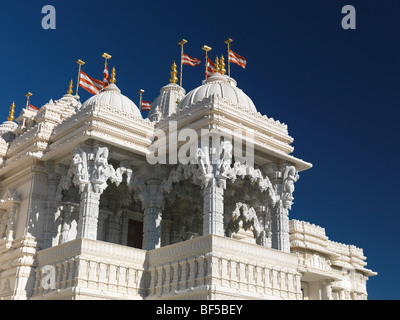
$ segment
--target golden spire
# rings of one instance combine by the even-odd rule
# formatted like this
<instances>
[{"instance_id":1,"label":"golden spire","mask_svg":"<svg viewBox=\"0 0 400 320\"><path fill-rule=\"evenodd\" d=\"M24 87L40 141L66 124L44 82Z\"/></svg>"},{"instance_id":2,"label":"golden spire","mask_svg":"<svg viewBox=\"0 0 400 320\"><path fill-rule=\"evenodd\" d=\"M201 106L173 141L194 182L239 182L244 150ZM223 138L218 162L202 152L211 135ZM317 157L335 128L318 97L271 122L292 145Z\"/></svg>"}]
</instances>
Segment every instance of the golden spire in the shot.
<instances>
[{"instance_id":1,"label":"golden spire","mask_svg":"<svg viewBox=\"0 0 400 320\"><path fill-rule=\"evenodd\" d=\"M177 73L177 66L175 62L174 60L174 62L171 69L171 74L170 83L176 84L178 82Z\"/></svg>"},{"instance_id":2,"label":"golden spire","mask_svg":"<svg viewBox=\"0 0 400 320\"><path fill-rule=\"evenodd\" d=\"M220 59L220 73L223 75L227 74L226 73L225 65L225 61L223 55L222 55Z\"/></svg>"},{"instance_id":3,"label":"golden spire","mask_svg":"<svg viewBox=\"0 0 400 320\"><path fill-rule=\"evenodd\" d=\"M113 67L111 75L110 83L115 84L116 80L115 75L116 77L116 72L115 67Z\"/></svg>"},{"instance_id":4,"label":"golden spire","mask_svg":"<svg viewBox=\"0 0 400 320\"><path fill-rule=\"evenodd\" d=\"M67 94L71 95L73 92L73 80L71 79L69 84L69 88L68 89Z\"/></svg>"},{"instance_id":5,"label":"golden spire","mask_svg":"<svg viewBox=\"0 0 400 320\"><path fill-rule=\"evenodd\" d=\"M6 119L9 121L14 121L15 117L14 118L15 110L15 103L13 100L13 103L11 105L8 118Z\"/></svg>"},{"instance_id":6,"label":"golden spire","mask_svg":"<svg viewBox=\"0 0 400 320\"><path fill-rule=\"evenodd\" d=\"M215 62L215 66L214 73L220 72L220 66L218 57L216 57Z\"/></svg>"}]
</instances>

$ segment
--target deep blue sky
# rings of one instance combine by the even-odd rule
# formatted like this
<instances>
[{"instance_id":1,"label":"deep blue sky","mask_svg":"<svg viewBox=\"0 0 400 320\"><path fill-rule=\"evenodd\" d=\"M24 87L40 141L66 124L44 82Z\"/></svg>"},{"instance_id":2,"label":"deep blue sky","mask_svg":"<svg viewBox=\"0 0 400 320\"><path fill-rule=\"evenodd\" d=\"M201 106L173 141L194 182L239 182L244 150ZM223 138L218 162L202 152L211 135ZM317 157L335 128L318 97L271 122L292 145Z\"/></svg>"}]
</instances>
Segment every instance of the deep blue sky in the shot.
<instances>
[{"instance_id":1,"label":"deep blue sky","mask_svg":"<svg viewBox=\"0 0 400 320\"><path fill-rule=\"evenodd\" d=\"M361 247L367 257L368 267L380 274L368 281L369 299L399 299L400 270L399 245L399 137L400 33L400 2L396 0L307 0L194 2L190 1L75 1L28 1L3 2L0 14L2 75L0 79L0 102L2 117L5 122L11 101L16 100L18 115L25 103L24 93L33 91L32 104L39 107L51 99L59 99L66 91L69 80L77 77L76 59L86 61L85 70L89 75L101 79L103 70L101 54L106 51L114 56L109 63L117 68L117 86L138 105L138 89L146 90L144 99L151 101L157 96L161 87L169 82L171 63L179 60L180 52L177 42L183 38L189 41L185 48L186 54L203 59L201 47L206 44L212 47L211 56L226 54L224 40L230 37L234 40L232 49L248 60L246 71L232 64L232 76L252 99L260 112L288 124L290 135L294 137L295 156L313 163L314 167L303 173L296 185L295 203L289 217L310 222L326 228L327 236L332 240ZM205 68L184 66L183 85L187 92L201 84ZM357 10L357 30L342 30L342 6L352 4ZM43 30L41 8L49 3L56 8L56 30ZM88 99L91 95L80 88L81 101Z\"/></svg>"}]
</instances>

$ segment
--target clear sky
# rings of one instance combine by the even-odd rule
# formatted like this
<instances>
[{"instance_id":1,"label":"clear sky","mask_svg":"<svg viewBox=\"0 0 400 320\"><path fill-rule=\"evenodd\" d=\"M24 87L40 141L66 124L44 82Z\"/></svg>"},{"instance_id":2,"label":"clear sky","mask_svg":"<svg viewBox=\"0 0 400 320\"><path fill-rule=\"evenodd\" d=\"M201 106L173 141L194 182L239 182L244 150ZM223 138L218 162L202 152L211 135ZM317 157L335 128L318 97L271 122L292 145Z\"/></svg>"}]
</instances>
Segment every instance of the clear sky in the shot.
<instances>
[{"instance_id":1,"label":"clear sky","mask_svg":"<svg viewBox=\"0 0 400 320\"><path fill-rule=\"evenodd\" d=\"M241 89L251 97L259 112L287 124L294 141L294 156L313 163L314 168L300 174L300 180L296 183L295 200L290 217L323 226L330 240L355 245L364 249L369 268L380 273L368 281L369 299L399 299L400 270L399 243L399 153L399 110L400 4L399 0L331 0L197 1L102 1L19 0L3 2L0 14L2 75L0 79L0 102L2 118L6 120L10 104L15 100L17 116L25 104L25 92L33 92L32 104L39 108L51 99L60 99L66 92L71 77L76 84L77 72L76 59L86 61L85 71L94 78L102 79L103 64L102 53L107 52L113 56L109 63L117 69L117 86L138 105L138 90L145 89L144 100L153 101L159 93L160 88L169 82L171 63L179 61L180 51L177 42L184 38L188 40L184 50L188 55L204 60L201 48L205 44L212 47L211 56L226 54L225 40L229 37L234 40L232 50L248 59L246 71L233 64L231 74ZM188 92L201 84L204 77L204 66L196 67L184 66L183 86ZM356 10L356 30L343 30L341 23L344 16L341 12L344 5L353 5ZM56 10L56 30L42 29L43 5L53 5ZM81 100L85 101L92 95L80 89Z\"/></svg>"}]
</instances>

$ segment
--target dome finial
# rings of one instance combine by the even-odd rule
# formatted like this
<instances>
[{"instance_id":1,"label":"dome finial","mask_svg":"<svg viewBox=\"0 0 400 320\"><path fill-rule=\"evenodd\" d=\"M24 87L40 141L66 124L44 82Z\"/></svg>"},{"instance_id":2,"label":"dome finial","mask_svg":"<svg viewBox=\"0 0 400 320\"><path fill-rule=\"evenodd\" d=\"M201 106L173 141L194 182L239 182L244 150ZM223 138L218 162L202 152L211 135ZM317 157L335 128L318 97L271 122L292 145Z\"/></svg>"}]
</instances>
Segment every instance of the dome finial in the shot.
<instances>
[{"instance_id":1,"label":"dome finial","mask_svg":"<svg viewBox=\"0 0 400 320\"><path fill-rule=\"evenodd\" d=\"M218 55L215 60L215 66L214 73L220 72L220 67Z\"/></svg>"},{"instance_id":2,"label":"dome finial","mask_svg":"<svg viewBox=\"0 0 400 320\"><path fill-rule=\"evenodd\" d=\"M176 84L178 82L177 73L177 66L175 62L174 60L174 62L171 69L171 76L170 81L172 84Z\"/></svg>"},{"instance_id":3,"label":"dome finial","mask_svg":"<svg viewBox=\"0 0 400 320\"><path fill-rule=\"evenodd\" d=\"M6 119L9 121L14 121L15 117L14 118L15 110L15 103L13 100L13 103L11 105L8 118Z\"/></svg>"},{"instance_id":4,"label":"dome finial","mask_svg":"<svg viewBox=\"0 0 400 320\"><path fill-rule=\"evenodd\" d=\"M225 61L223 55L221 55L220 62L220 67L219 69L221 70L219 70L222 75L225 75L226 73L225 65Z\"/></svg>"},{"instance_id":5,"label":"dome finial","mask_svg":"<svg viewBox=\"0 0 400 320\"><path fill-rule=\"evenodd\" d=\"M113 67L111 75L110 83L115 84L116 80L115 75L116 77L116 72L115 67Z\"/></svg>"},{"instance_id":6,"label":"dome finial","mask_svg":"<svg viewBox=\"0 0 400 320\"><path fill-rule=\"evenodd\" d=\"M69 84L69 88L68 89L67 94L71 95L73 92L73 80L71 79Z\"/></svg>"}]
</instances>

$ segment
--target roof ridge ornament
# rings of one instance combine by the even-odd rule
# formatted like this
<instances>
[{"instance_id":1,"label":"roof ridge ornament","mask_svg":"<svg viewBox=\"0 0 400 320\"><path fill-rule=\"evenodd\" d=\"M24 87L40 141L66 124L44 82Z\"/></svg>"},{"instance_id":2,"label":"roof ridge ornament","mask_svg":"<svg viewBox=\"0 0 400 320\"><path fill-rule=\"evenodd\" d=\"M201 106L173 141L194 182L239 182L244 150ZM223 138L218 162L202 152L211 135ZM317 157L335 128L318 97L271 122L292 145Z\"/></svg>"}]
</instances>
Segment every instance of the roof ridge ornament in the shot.
<instances>
[{"instance_id":1,"label":"roof ridge ornament","mask_svg":"<svg viewBox=\"0 0 400 320\"><path fill-rule=\"evenodd\" d=\"M72 95L73 91L73 80L71 79L69 84L69 88L68 89L67 94Z\"/></svg>"},{"instance_id":2,"label":"roof ridge ornament","mask_svg":"<svg viewBox=\"0 0 400 320\"><path fill-rule=\"evenodd\" d=\"M6 119L9 121L14 121L15 118L14 113L15 115L15 101L13 101L13 103L11 105L8 118Z\"/></svg>"},{"instance_id":3,"label":"roof ridge ornament","mask_svg":"<svg viewBox=\"0 0 400 320\"><path fill-rule=\"evenodd\" d=\"M225 60L223 56L224 55L221 55L220 62L219 72L223 75L227 74L226 73L225 64Z\"/></svg>"},{"instance_id":4,"label":"roof ridge ornament","mask_svg":"<svg viewBox=\"0 0 400 320\"><path fill-rule=\"evenodd\" d=\"M171 68L171 74L170 83L175 84L178 82L177 73L177 66L175 62L175 60Z\"/></svg>"},{"instance_id":5,"label":"roof ridge ornament","mask_svg":"<svg viewBox=\"0 0 400 320\"><path fill-rule=\"evenodd\" d=\"M219 73L220 71L220 67L218 55L215 60L215 66L214 73Z\"/></svg>"},{"instance_id":6,"label":"roof ridge ornament","mask_svg":"<svg viewBox=\"0 0 400 320\"><path fill-rule=\"evenodd\" d=\"M116 77L116 72L115 67L113 67L111 75L110 83L115 84L116 80L115 75Z\"/></svg>"}]
</instances>

